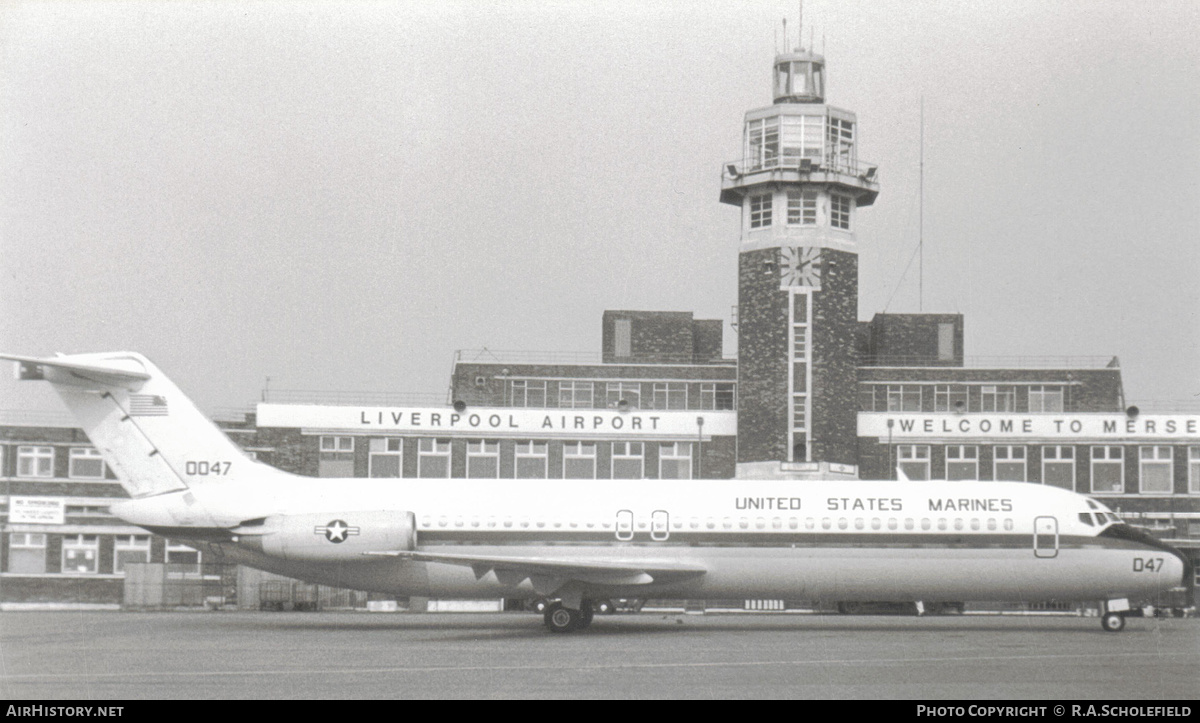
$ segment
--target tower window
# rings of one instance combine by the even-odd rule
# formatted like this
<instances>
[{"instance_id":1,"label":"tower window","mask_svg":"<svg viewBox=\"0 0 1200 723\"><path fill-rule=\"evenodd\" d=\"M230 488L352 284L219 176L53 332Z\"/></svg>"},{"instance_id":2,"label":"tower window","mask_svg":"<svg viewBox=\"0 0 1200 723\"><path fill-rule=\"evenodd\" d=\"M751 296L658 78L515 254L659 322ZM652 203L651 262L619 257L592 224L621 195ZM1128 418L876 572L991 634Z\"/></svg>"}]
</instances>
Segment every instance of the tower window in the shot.
<instances>
[{"instance_id":1,"label":"tower window","mask_svg":"<svg viewBox=\"0 0 1200 723\"><path fill-rule=\"evenodd\" d=\"M779 118L767 118L766 119L752 120L747 123L746 130L747 149L745 158L747 170L755 170L766 167L774 167L778 164L779 154Z\"/></svg>"},{"instance_id":2,"label":"tower window","mask_svg":"<svg viewBox=\"0 0 1200 723\"><path fill-rule=\"evenodd\" d=\"M848 196L836 194L831 194L831 213L830 220L832 227L844 230L850 230L850 220L852 205L852 199Z\"/></svg>"},{"instance_id":3,"label":"tower window","mask_svg":"<svg viewBox=\"0 0 1200 723\"><path fill-rule=\"evenodd\" d=\"M810 191L789 191L787 195L788 201L788 210L787 225L803 225L808 226L815 225L817 221L817 193Z\"/></svg>"},{"instance_id":4,"label":"tower window","mask_svg":"<svg viewBox=\"0 0 1200 723\"><path fill-rule=\"evenodd\" d=\"M827 158L827 164L834 169L850 173L856 173L854 153L853 122L849 120L830 117L828 121L826 142L828 147Z\"/></svg>"},{"instance_id":5,"label":"tower window","mask_svg":"<svg viewBox=\"0 0 1200 723\"><path fill-rule=\"evenodd\" d=\"M820 167L823 149L822 140L824 132L825 119L823 115L813 115L784 115L781 119L781 141L784 167L797 167L802 159L807 159Z\"/></svg>"},{"instance_id":6,"label":"tower window","mask_svg":"<svg viewBox=\"0 0 1200 723\"><path fill-rule=\"evenodd\" d=\"M772 196L767 194L750 197L750 228L756 228L769 227L772 223Z\"/></svg>"}]
</instances>

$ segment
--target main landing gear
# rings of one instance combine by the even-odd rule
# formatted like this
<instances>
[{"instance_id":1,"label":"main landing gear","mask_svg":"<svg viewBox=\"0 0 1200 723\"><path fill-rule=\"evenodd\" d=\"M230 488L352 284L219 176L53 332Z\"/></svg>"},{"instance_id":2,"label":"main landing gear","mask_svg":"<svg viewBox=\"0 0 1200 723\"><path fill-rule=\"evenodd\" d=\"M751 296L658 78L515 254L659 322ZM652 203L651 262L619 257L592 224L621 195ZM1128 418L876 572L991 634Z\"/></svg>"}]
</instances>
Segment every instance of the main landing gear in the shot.
<instances>
[{"instance_id":1,"label":"main landing gear","mask_svg":"<svg viewBox=\"0 0 1200 723\"><path fill-rule=\"evenodd\" d=\"M592 622L594 615L593 607L590 601L584 600L578 610L566 607L559 601L553 602L546 607L544 614L544 621L547 628L554 633L564 633L573 632L587 628Z\"/></svg>"}]
</instances>

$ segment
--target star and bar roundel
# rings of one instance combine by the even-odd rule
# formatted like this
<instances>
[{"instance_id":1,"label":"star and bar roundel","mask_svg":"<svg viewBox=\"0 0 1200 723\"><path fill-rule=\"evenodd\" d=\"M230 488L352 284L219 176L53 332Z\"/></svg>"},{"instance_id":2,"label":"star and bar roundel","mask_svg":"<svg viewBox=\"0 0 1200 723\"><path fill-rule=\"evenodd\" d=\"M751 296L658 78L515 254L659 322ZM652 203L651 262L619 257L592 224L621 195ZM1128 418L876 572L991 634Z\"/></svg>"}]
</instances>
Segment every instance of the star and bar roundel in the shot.
<instances>
[{"instance_id":1,"label":"star and bar roundel","mask_svg":"<svg viewBox=\"0 0 1200 723\"><path fill-rule=\"evenodd\" d=\"M822 268L821 249L817 247L781 247L780 254L781 286L785 288L794 287L806 287L815 290L821 290L821 272Z\"/></svg>"},{"instance_id":2,"label":"star and bar roundel","mask_svg":"<svg viewBox=\"0 0 1200 723\"><path fill-rule=\"evenodd\" d=\"M331 521L325 526L316 526L314 529L314 534L323 534L326 540L332 543L339 544L347 540L348 536L360 534L360 528L356 526L349 526L344 520L336 519Z\"/></svg>"}]
</instances>

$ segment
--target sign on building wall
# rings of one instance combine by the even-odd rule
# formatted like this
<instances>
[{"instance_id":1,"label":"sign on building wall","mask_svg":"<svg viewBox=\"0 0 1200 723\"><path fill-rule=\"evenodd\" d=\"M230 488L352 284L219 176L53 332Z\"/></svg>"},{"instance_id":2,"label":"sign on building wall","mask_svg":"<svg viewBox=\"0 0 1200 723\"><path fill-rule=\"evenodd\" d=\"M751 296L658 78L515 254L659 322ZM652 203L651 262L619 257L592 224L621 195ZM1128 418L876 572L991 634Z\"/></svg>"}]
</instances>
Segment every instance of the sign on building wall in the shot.
<instances>
[{"instance_id":1,"label":"sign on building wall","mask_svg":"<svg viewBox=\"0 0 1200 723\"><path fill-rule=\"evenodd\" d=\"M1014 438L1101 440L1155 440L1200 441L1200 415L1142 415L1132 418L1121 414L972 414L858 413L858 436L875 437L883 441L953 439L972 439L985 440Z\"/></svg>"},{"instance_id":2,"label":"sign on building wall","mask_svg":"<svg viewBox=\"0 0 1200 723\"><path fill-rule=\"evenodd\" d=\"M9 504L9 524L19 523L34 524L48 524L61 525L65 523L65 498L43 497L10 497Z\"/></svg>"},{"instance_id":3,"label":"sign on building wall","mask_svg":"<svg viewBox=\"0 0 1200 723\"><path fill-rule=\"evenodd\" d=\"M737 433L736 412L637 410L623 412L610 410L554 409L472 408L459 412L449 408L402 408L264 404L257 406L257 423L259 427L295 428L359 433L420 434L445 436L536 437L632 437L706 439L715 436L733 436Z\"/></svg>"}]
</instances>

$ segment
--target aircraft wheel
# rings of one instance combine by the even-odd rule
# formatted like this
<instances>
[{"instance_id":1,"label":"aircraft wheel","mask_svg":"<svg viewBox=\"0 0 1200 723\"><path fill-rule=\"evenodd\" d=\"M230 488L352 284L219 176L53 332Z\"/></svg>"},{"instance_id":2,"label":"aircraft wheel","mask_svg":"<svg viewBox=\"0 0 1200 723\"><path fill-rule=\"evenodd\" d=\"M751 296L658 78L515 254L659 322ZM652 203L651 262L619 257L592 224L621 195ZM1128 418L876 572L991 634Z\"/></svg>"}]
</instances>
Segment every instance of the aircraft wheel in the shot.
<instances>
[{"instance_id":1,"label":"aircraft wheel","mask_svg":"<svg viewBox=\"0 0 1200 723\"><path fill-rule=\"evenodd\" d=\"M1118 613L1110 612L1104 614L1101 619L1102 628L1106 631L1111 632L1120 632L1125 627L1125 616Z\"/></svg>"},{"instance_id":2,"label":"aircraft wheel","mask_svg":"<svg viewBox=\"0 0 1200 723\"><path fill-rule=\"evenodd\" d=\"M565 607L558 601L547 607L544 616L545 625L552 633L565 633L572 632L580 627L583 616L581 610L572 610Z\"/></svg>"},{"instance_id":3,"label":"aircraft wheel","mask_svg":"<svg viewBox=\"0 0 1200 723\"><path fill-rule=\"evenodd\" d=\"M595 612L593 605L588 601L584 601L583 606L580 611L580 621L577 629L585 629L592 623Z\"/></svg>"}]
</instances>

